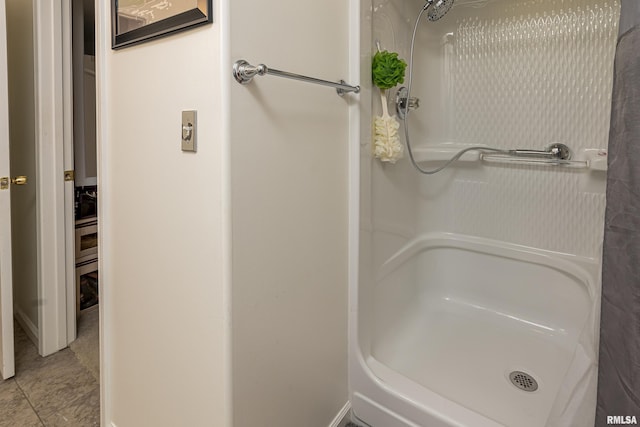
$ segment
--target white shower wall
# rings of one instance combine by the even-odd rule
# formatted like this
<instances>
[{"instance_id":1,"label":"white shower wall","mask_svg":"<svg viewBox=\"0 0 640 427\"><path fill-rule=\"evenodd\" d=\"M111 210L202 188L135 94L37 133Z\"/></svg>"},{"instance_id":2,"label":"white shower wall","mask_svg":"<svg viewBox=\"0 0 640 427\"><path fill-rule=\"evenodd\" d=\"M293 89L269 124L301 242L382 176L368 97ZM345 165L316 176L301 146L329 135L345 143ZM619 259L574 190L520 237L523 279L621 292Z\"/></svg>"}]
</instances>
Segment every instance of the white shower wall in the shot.
<instances>
[{"instance_id":1,"label":"white shower wall","mask_svg":"<svg viewBox=\"0 0 640 427\"><path fill-rule=\"evenodd\" d=\"M443 143L478 144L502 148L543 149L553 141L568 144L577 159L583 158L585 149L607 149L613 62L620 6L618 1L574 0L482 1L458 0L451 11L439 22L422 21L417 35L412 96L420 97L421 107L410 116L411 141L414 147L432 146ZM605 172L571 168L480 163L460 163L439 174L427 177L416 173L406 158L394 165L380 165L377 160L363 166L363 177L371 170L370 202L362 208L364 216L370 216L374 239L385 240L374 245L374 264L384 259L412 235L436 231L455 232L598 259L600 251L605 203ZM410 32L423 1L373 0L373 41L380 40L383 49L396 51L408 61ZM373 100L374 114L380 114L379 102L374 89Z\"/></svg>"}]
</instances>

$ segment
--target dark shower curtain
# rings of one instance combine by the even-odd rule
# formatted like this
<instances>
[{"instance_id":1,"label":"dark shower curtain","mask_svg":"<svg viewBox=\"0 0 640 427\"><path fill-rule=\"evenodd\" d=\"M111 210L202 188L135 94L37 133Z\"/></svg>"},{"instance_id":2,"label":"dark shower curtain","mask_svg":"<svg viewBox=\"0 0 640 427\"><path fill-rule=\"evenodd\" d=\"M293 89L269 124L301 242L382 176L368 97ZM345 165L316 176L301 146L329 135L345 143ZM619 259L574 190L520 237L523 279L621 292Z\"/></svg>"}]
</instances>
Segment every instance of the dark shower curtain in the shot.
<instances>
[{"instance_id":1,"label":"dark shower curtain","mask_svg":"<svg viewBox=\"0 0 640 427\"><path fill-rule=\"evenodd\" d=\"M616 52L608 156L607 201L604 236L602 282L602 298L596 427L632 422L632 416L640 424L640 0L622 0L620 34Z\"/></svg>"}]
</instances>

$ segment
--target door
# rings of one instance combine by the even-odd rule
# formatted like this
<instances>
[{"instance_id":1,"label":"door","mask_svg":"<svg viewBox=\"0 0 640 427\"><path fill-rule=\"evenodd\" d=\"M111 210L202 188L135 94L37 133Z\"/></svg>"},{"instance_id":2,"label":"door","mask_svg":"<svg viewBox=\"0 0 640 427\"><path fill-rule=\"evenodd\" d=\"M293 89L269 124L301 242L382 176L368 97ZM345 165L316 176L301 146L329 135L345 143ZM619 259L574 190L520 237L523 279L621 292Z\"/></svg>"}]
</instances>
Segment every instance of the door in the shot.
<instances>
[{"instance_id":1,"label":"door","mask_svg":"<svg viewBox=\"0 0 640 427\"><path fill-rule=\"evenodd\" d=\"M0 228L0 377L5 380L15 374L14 357L13 309L11 239L11 207L10 203L11 183L9 165L8 97L7 74L5 0L0 0L0 188Z\"/></svg>"}]
</instances>

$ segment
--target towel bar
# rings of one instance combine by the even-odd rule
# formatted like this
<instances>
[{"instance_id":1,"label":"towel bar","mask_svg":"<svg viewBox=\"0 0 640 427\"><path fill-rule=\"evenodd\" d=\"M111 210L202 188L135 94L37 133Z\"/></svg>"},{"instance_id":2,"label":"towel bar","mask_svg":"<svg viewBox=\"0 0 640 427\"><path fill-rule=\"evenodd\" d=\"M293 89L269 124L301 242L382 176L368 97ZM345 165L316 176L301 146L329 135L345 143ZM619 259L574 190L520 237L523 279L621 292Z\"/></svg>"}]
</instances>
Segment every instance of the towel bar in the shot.
<instances>
[{"instance_id":1,"label":"towel bar","mask_svg":"<svg viewBox=\"0 0 640 427\"><path fill-rule=\"evenodd\" d=\"M343 95L350 92L359 93L361 87L348 85L342 80L338 83L333 82L279 70L268 68L265 64L261 64L254 66L243 60L237 60L233 66L233 75L237 82L244 84L249 84L256 75L263 75L267 74L321 85L327 86L335 88L339 96Z\"/></svg>"}]
</instances>

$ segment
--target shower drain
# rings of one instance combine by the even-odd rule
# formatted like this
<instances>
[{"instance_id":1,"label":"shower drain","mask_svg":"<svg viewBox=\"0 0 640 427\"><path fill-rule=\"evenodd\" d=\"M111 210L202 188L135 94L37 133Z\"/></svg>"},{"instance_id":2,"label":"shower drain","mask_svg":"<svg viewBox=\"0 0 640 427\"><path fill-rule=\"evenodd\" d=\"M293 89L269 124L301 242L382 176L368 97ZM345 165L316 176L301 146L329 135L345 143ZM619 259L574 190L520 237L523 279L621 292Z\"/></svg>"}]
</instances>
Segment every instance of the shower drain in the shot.
<instances>
[{"instance_id":1,"label":"shower drain","mask_svg":"<svg viewBox=\"0 0 640 427\"><path fill-rule=\"evenodd\" d=\"M509 374L509 378L513 385L520 389L528 392L532 392L538 390L538 384L536 380L530 375L524 372L520 371L514 371Z\"/></svg>"}]
</instances>

